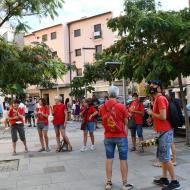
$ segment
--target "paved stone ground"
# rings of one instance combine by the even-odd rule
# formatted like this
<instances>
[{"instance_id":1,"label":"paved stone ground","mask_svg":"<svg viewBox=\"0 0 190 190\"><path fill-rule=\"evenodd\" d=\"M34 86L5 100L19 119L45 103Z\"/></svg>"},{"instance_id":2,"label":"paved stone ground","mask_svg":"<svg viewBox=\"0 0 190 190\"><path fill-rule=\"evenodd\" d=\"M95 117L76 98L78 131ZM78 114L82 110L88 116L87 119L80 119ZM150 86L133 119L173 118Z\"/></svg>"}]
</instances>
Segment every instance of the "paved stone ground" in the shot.
<instances>
[{"instance_id":1,"label":"paved stone ground","mask_svg":"<svg viewBox=\"0 0 190 190\"><path fill-rule=\"evenodd\" d=\"M52 125L50 128L49 133L51 152L47 153L46 152L38 153L37 151L40 147L36 128L26 128L27 141L29 149L29 153L23 153L23 147L21 142L19 140L17 149L18 155L14 157L11 154L11 145L10 132L6 132L3 136L0 130L0 161L4 160L19 159L18 170L11 170L11 164L5 166L8 169L0 170L0 190L73 190L77 189L86 190L100 190L104 189L104 185L105 173L104 168L105 156L103 142L103 130L99 129L95 132L96 140L96 151L88 151L82 154L79 150L82 142L82 134L79 123L70 122L68 125L68 135L73 145L74 150L70 153L55 153L55 136ZM129 182L134 184L136 190L157 190L162 189L152 184L152 179L159 176L161 173L161 169L153 167L152 165L155 158L155 147L151 147L146 149L145 153L129 153ZM178 165L175 167L178 178L181 182L185 190L190 190L190 179L189 175L190 171L190 148L185 146L185 138L175 138L177 149L177 157ZM113 168L113 184L114 182L113 190L120 190L120 178L118 154L114 155L116 157ZM152 131L151 129L144 129L145 138L151 137Z\"/></svg>"}]
</instances>

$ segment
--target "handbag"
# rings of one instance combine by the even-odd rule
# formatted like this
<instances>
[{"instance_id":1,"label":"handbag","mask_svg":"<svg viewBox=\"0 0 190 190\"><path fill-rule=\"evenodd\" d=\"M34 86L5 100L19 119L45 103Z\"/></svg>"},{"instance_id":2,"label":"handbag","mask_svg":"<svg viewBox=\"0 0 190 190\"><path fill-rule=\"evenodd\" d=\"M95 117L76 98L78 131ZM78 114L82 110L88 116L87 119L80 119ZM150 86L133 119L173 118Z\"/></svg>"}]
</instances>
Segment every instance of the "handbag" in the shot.
<instances>
[{"instance_id":1,"label":"handbag","mask_svg":"<svg viewBox=\"0 0 190 190\"><path fill-rule=\"evenodd\" d=\"M129 117L128 120L128 128L130 129L135 127L136 125L136 123L134 117Z\"/></svg>"}]
</instances>

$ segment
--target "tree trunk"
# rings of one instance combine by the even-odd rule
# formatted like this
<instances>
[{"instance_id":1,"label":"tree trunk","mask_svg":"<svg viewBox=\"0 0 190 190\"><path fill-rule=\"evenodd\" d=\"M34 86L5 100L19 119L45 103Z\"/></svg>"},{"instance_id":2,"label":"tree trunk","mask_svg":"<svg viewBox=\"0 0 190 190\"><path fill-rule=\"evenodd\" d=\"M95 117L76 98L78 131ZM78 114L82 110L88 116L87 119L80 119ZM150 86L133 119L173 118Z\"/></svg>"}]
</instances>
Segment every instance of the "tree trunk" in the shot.
<instances>
[{"instance_id":1,"label":"tree trunk","mask_svg":"<svg viewBox=\"0 0 190 190\"><path fill-rule=\"evenodd\" d=\"M178 81L180 89L181 96L182 100L182 104L183 106L185 119L186 133L186 143L189 147L190 145L190 127L189 120L187 112L186 104L185 100L185 96L183 90L182 77L181 72L178 76Z\"/></svg>"}]
</instances>

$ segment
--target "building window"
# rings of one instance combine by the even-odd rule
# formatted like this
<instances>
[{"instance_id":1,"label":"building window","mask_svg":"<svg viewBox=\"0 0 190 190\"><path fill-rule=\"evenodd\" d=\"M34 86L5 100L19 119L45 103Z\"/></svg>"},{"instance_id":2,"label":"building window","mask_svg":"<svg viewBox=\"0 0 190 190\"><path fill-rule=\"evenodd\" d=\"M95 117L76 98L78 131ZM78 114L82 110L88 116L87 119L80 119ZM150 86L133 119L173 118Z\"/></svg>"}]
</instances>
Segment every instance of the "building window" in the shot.
<instances>
[{"instance_id":1,"label":"building window","mask_svg":"<svg viewBox=\"0 0 190 190\"><path fill-rule=\"evenodd\" d=\"M81 56L81 49L76 49L75 52L75 56Z\"/></svg>"},{"instance_id":2,"label":"building window","mask_svg":"<svg viewBox=\"0 0 190 190\"><path fill-rule=\"evenodd\" d=\"M76 71L77 76L82 76L82 68L78 68Z\"/></svg>"},{"instance_id":3,"label":"building window","mask_svg":"<svg viewBox=\"0 0 190 190\"><path fill-rule=\"evenodd\" d=\"M96 45L95 47L96 53L101 53L102 51L102 45Z\"/></svg>"},{"instance_id":4,"label":"building window","mask_svg":"<svg viewBox=\"0 0 190 190\"><path fill-rule=\"evenodd\" d=\"M75 30L74 31L74 37L78 37L81 36L81 30L79 29Z\"/></svg>"},{"instance_id":5,"label":"building window","mask_svg":"<svg viewBox=\"0 0 190 190\"><path fill-rule=\"evenodd\" d=\"M51 34L51 40L56 39L57 35L57 34L58 33L54 32L52 33Z\"/></svg>"},{"instance_id":6,"label":"building window","mask_svg":"<svg viewBox=\"0 0 190 190\"><path fill-rule=\"evenodd\" d=\"M43 35L42 36L42 41L44 42L48 40L47 35L47 34Z\"/></svg>"},{"instance_id":7,"label":"building window","mask_svg":"<svg viewBox=\"0 0 190 190\"><path fill-rule=\"evenodd\" d=\"M102 35L101 24L96 24L98 25L94 25L94 39L97 39L102 37Z\"/></svg>"}]
</instances>

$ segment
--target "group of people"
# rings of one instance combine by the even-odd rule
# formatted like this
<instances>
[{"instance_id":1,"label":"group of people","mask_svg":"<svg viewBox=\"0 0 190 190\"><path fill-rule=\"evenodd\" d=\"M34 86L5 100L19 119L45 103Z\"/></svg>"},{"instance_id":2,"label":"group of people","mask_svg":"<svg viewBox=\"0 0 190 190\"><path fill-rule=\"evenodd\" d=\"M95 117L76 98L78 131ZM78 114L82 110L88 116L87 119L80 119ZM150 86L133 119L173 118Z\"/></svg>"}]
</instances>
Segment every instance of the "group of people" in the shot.
<instances>
[{"instance_id":1,"label":"group of people","mask_svg":"<svg viewBox=\"0 0 190 190\"><path fill-rule=\"evenodd\" d=\"M102 119L102 123L104 130L104 142L106 157L106 178L105 189L110 190L112 187L112 167L116 148L116 146L119 154L122 183L122 190L128 190L133 189L133 185L128 182L128 166L127 162L128 156L128 124L129 118L133 117L135 121L135 127L131 128L132 144L131 151L136 151L136 134L138 135L139 141L143 141L143 132L142 128L144 109L143 105L138 98L138 94L134 93L133 96L133 102L127 107L123 104L119 103L116 98L119 96L119 88L115 86L111 86L108 90L109 98L97 109L93 103L93 99L90 98L82 100L80 115L82 119L81 126L81 130L83 130L83 147L80 149L82 153L88 149L87 144L88 132L91 140L90 150L94 152L95 146L94 131L96 127L96 116L99 115ZM168 121L167 116L169 108L169 104L167 99L162 93L161 82L157 80L149 81L149 93L153 101L152 106L147 112L152 119L155 131L159 134L157 149L157 156L162 168L162 178L152 180L155 184L163 186L162 190L177 190L181 189L181 185L177 180L171 160L170 150L173 143L173 129L170 122ZM68 137L67 136L65 130L67 125L68 109L68 105L61 103L61 97L57 96L55 98L55 105L49 108L43 98L39 100L39 105L34 114L37 119L37 126L41 147L40 151L49 151L48 134L48 116L51 110L53 117L53 125L54 125L57 143L57 152L60 147L60 135L68 145L70 151L72 151L72 147ZM9 120L11 124L11 130L13 145L13 154L16 154L17 130L25 147L25 152L28 151L23 125L23 120L24 114L17 101L14 101L9 112ZM169 173L171 181L167 178Z\"/></svg>"},{"instance_id":2,"label":"group of people","mask_svg":"<svg viewBox=\"0 0 190 190\"><path fill-rule=\"evenodd\" d=\"M62 98L56 95L55 99L55 103L52 108L48 106L45 99L44 98L40 98L37 107L32 114L33 114L36 120L36 125L38 133L41 146L39 150L39 152L45 151L50 152L48 134L49 122L48 118L51 110L53 117L53 122L52 120L54 127L56 136L57 146L56 150L57 152L60 150L60 146L61 136L63 140L64 138L65 143L67 143L68 147L68 151L72 151L72 146L65 132L66 127L67 115L67 110L65 105L61 102ZM24 127L24 119L25 113L24 108L20 107L20 101L16 100L15 99L10 107L10 109L8 115L8 119L11 126L11 133L13 148L13 155L16 155L16 143L18 139L17 132L18 132L20 139L23 143L25 148L25 152L28 152L28 147L27 147L25 134Z\"/></svg>"},{"instance_id":3,"label":"group of people","mask_svg":"<svg viewBox=\"0 0 190 190\"><path fill-rule=\"evenodd\" d=\"M136 132L139 138L139 142L143 140L142 125L142 117L144 113L144 108L143 104L139 101L137 93L133 94L133 103L131 103L127 109L124 104L118 103L116 98L119 94L119 90L116 86L111 86L108 91L109 95L109 99L102 105L100 106L98 112L94 107L91 99L85 100L84 109L83 107L82 114L84 118L80 129L84 130L84 145L80 151L86 151L87 149L86 144L88 131L90 134L91 141L92 143L91 150L94 150L94 137L93 133L94 127L94 118L98 113L102 118L102 124L104 128L104 141L106 156L106 178L105 189L110 190L112 187L112 168L115 151L116 147L117 147L119 154L121 175L122 179L122 190L128 190L133 189L133 185L128 182L128 166L127 162L128 156L128 128L127 126L129 118L133 116L136 124L134 128L131 129L132 142L132 146L131 151L136 151ZM171 161L171 156L170 151L173 145L173 129L171 124L167 117L169 110L169 103L166 97L162 95L162 91L161 82L157 80L149 81L149 93L151 97L152 101L152 107L148 111L149 116L153 119L153 125L155 130L159 135L157 139L157 152L156 154L158 159L161 164L162 170L162 177L158 179L154 179L153 182L158 185L163 186L162 190L178 190L182 188L179 182L176 178L173 165ZM168 178L168 174L170 175L171 181Z\"/></svg>"}]
</instances>

